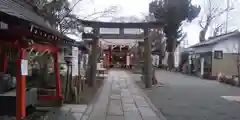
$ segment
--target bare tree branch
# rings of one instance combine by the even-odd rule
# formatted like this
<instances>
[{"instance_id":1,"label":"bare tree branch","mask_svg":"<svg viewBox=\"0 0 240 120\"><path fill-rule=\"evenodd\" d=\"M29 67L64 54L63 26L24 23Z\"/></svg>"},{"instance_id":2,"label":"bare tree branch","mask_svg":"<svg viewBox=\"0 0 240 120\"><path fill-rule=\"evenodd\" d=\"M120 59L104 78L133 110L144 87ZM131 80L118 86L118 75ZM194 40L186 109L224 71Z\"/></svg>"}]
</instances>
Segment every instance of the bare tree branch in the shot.
<instances>
[{"instance_id":1,"label":"bare tree branch","mask_svg":"<svg viewBox=\"0 0 240 120\"><path fill-rule=\"evenodd\" d=\"M214 20L221 16L225 13L230 11L234 9L234 7L232 6L229 8L222 9L218 6L217 5L213 5L212 1L210 0L208 0L208 11L204 16L207 16L204 18L203 15L200 21L199 20L199 25L202 29L199 36L200 41L204 41L205 39L206 32L207 32L209 27L213 21ZM205 21L203 20L206 19Z\"/></svg>"},{"instance_id":2,"label":"bare tree branch","mask_svg":"<svg viewBox=\"0 0 240 120\"><path fill-rule=\"evenodd\" d=\"M217 13L216 15L212 16L212 20L213 19L217 17L220 16L226 12L229 11L233 10L235 8L228 8L230 9L227 8Z\"/></svg>"},{"instance_id":3,"label":"bare tree branch","mask_svg":"<svg viewBox=\"0 0 240 120\"><path fill-rule=\"evenodd\" d=\"M97 12L95 12L87 16L86 16L83 18L81 19L87 19L96 20L99 18L108 17L113 17L113 13L114 15L117 11L118 6L117 8L117 6L110 6L110 7L105 9L105 10ZM81 26L79 22L79 19L74 16L69 16L67 17L71 17L73 18L71 19L75 19L75 21L73 20L69 21L71 22L66 22L65 25L65 29L62 30L62 33L65 34L69 34L70 27L71 28L76 28L78 31L78 26ZM77 34L75 33L73 32L73 34ZM93 17L95 18L91 18L92 17ZM95 17L93 16L97 16ZM63 22L62 24L64 24Z\"/></svg>"},{"instance_id":4,"label":"bare tree branch","mask_svg":"<svg viewBox=\"0 0 240 120\"><path fill-rule=\"evenodd\" d=\"M224 22L220 24L216 24L218 25L214 28L213 32L213 36L216 36L222 34L222 27L224 26Z\"/></svg>"},{"instance_id":5,"label":"bare tree branch","mask_svg":"<svg viewBox=\"0 0 240 120\"><path fill-rule=\"evenodd\" d=\"M203 29L204 28L203 21L203 15L199 21L199 26Z\"/></svg>"},{"instance_id":6,"label":"bare tree branch","mask_svg":"<svg viewBox=\"0 0 240 120\"><path fill-rule=\"evenodd\" d=\"M67 13L65 13L67 14L60 19L60 24L62 22L65 17L66 17L72 12L74 8L74 7L80 2L84 0L79 0L69 9L71 10Z\"/></svg>"},{"instance_id":7,"label":"bare tree branch","mask_svg":"<svg viewBox=\"0 0 240 120\"><path fill-rule=\"evenodd\" d=\"M97 12L95 12L91 14L84 17L83 19L88 19L92 17L93 17L95 18L94 19L105 16L111 14L115 14L117 12L117 8L119 7L116 6L110 6L110 7L105 9L105 10ZM95 17L94 16L98 15L99 16Z\"/></svg>"}]
</instances>

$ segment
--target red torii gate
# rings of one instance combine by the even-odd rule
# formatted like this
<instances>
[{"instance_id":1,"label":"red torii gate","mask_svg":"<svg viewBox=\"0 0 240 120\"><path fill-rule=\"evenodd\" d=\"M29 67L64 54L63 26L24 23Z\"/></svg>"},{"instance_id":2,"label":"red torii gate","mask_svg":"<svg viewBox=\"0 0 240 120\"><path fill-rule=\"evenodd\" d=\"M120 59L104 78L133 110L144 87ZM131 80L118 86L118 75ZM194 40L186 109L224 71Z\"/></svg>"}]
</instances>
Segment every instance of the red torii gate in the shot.
<instances>
[{"instance_id":1,"label":"red torii gate","mask_svg":"<svg viewBox=\"0 0 240 120\"><path fill-rule=\"evenodd\" d=\"M43 18L34 12L33 9L28 9L32 7L22 1L5 0L1 0L0 9L0 24L6 24L4 28L0 28L0 50L2 50L2 58L4 58L1 63L1 71L6 73L7 63L8 61L7 50L12 49L18 49L18 57L16 63L16 67L17 71L16 76L17 80L16 91L16 120L26 120L26 110L25 106L26 102L26 76L22 74L22 60L25 60L27 56L27 50L31 48L38 52L47 51L54 53L54 65L56 81L56 96L40 96L40 100L62 100L63 98L61 92L60 72L59 63L59 44L66 44L73 45L76 43L72 40L61 34L47 25ZM43 43L47 43L47 45L33 44L29 45L27 39L31 38L36 42Z\"/></svg>"}]
</instances>

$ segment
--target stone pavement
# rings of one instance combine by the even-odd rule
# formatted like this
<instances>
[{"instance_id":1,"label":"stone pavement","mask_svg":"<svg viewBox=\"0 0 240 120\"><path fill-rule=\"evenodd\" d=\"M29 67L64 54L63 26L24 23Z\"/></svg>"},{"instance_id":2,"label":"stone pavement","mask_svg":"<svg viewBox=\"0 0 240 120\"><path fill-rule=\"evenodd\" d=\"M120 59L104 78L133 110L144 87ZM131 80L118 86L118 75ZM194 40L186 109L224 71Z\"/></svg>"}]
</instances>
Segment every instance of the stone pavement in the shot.
<instances>
[{"instance_id":1,"label":"stone pavement","mask_svg":"<svg viewBox=\"0 0 240 120\"><path fill-rule=\"evenodd\" d=\"M51 111L47 113L48 114L38 120L160 120L155 112L151 103L144 94L138 87L135 83L135 81L131 80L132 76L130 73L122 70L110 70L104 83L102 88L98 91L98 96L97 94L96 100L94 100L93 104L87 105L68 104L64 105L60 108L59 107L55 108L51 108ZM6 118L1 118L1 120L13 120Z\"/></svg>"},{"instance_id":2,"label":"stone pavement","mask_svg":"<svg viewBox=\"0 0 240 120\"><path fill-rule=\"evenodd\" d=\"M94 100L93 104L88 105L66 104L61 107L51 108L46 108L52 110L46 114L48 115L43 116L38 120L160 120L155 112L152 108L153 107L146 97L143 93L137 86L133 80L131 80L132 76L130 73L122 70L110 70L104 83L102 88L98 91L98 95L96 100ZM13 120L12 118L6 117L1 117L0 120Z\"/></svg>"},{"instance_id":3,"label":"stone pavement","mask_svg":"<svg viewBox=\"0 0 240 120\"><path fill-rule=\"evenodd\" d=\"M91 107L89 107L86 105L67 104L66 104L61 107L61 108L58 107L54 108L50 108L44 107L40 110L47 111L45 110L49 110L51 111L46 114L41 114L45 116L38 117L40 116L37 117L40 118L36 120L88 120L87 119L90 113L89 111L91 111ZM4 116L0 117L0 120L15 120L15 117L11 117ZM28 117L27 120L35 120L37 119L33 116L33 119L32 117Z\"/></svg>"},{"instance_id":4,"label":"stone pavement","mask_svg":"<svg viewBox=\"0 0 240 120\"><path fill-rule=\"evenodd\" d=\"M64 105L60 108L54 108L44 117L39 120L83 120L88 117L88 114L86 114L87 106L88 105L81 105L71 104L68 104Z\"/></svg>"},{"instance_id":5,"label":"stone pavement","mask_svg":"<svg viewBox=\"0 0 240 120\"><path fill-rule=\"evenodd\" d=\"M47 115L38 120L160 120L154 110L152 105L140 89L136 86L134 81L131 80L131 74L122 70L110 70L104 83L102 88L98 91L98 94L92 104L86 105L68 104L64 105L60 108L55 108L51 109L51 111L47 113ZM9 120L8 118L3 120Z\"/></svg>"},{"instance_id":6,"label":"stone pavement","mask_svg":"<svg viewBox=\"0 0 240 120\"><path fill-rule=\"evenodd\" d=\"M150 103L146 100L143 94L140 90L134 83L135 82L131 80L131 75L127 72L119 70L112 70L108 72L108 77L102 89L96 102L93 106L93 109L88 119L86 120L160 120L157 116L157 115L152 108Z\"/></svg>"}]
</instances>

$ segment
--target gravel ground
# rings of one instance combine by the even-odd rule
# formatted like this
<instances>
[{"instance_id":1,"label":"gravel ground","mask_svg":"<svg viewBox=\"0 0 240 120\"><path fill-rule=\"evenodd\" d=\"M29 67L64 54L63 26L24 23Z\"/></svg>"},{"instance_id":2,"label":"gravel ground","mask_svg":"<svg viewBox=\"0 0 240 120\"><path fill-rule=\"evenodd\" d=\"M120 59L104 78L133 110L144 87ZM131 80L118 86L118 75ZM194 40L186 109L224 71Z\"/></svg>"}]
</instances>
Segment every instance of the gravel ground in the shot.
<instances>
[{"instance_id":1,"label":"gravel ground","mask_svg":"<svg viewBox=\"0 0 240 120\"><path fill-rule=\"evenodd\" d=\"M155 105L162 113L167 120L240 120L240 103L235 101L231 101L223 98L222 96L240 96L240 88L235 87L219 83L215 81L204 80L199 78L185 75L178 73L169 72L158 70L156 72L156 76L157 80L165 85L162 87L153 88L152 90L145 90L146 93Z\"/></svg>"}]
</instances>

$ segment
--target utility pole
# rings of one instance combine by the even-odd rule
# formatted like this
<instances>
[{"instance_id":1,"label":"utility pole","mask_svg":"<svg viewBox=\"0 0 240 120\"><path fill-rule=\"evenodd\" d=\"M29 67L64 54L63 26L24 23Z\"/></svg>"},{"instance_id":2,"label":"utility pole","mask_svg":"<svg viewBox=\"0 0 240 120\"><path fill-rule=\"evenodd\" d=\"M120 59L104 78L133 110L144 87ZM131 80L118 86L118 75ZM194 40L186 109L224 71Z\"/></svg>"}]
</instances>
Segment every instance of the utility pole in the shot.
<instances>
[{"instance_id":1,"label":"utility pole","mask_svg":"<svg viewBox=\"0 0 240 120\"><path fill-rule=\"evenodd\" d=\"M238 81L238 86L240 86L239 82L240 84L240 40L238 40L238 46L237 50L238 48L237 59L237 73L238 71L237 75Z\"/></svg>"},{"instance_id":2,"label":"utility pole","mask_svg":"<svg viewBox=\"0 0 240 120\"><path fill-rule=\"evenodd\" d=\"M231 1L227 0L227 5L226 18L225 29L225 33L229 32L228 31L228 24L229 10L229 2Z\"/></svg>"}]
</instances>

